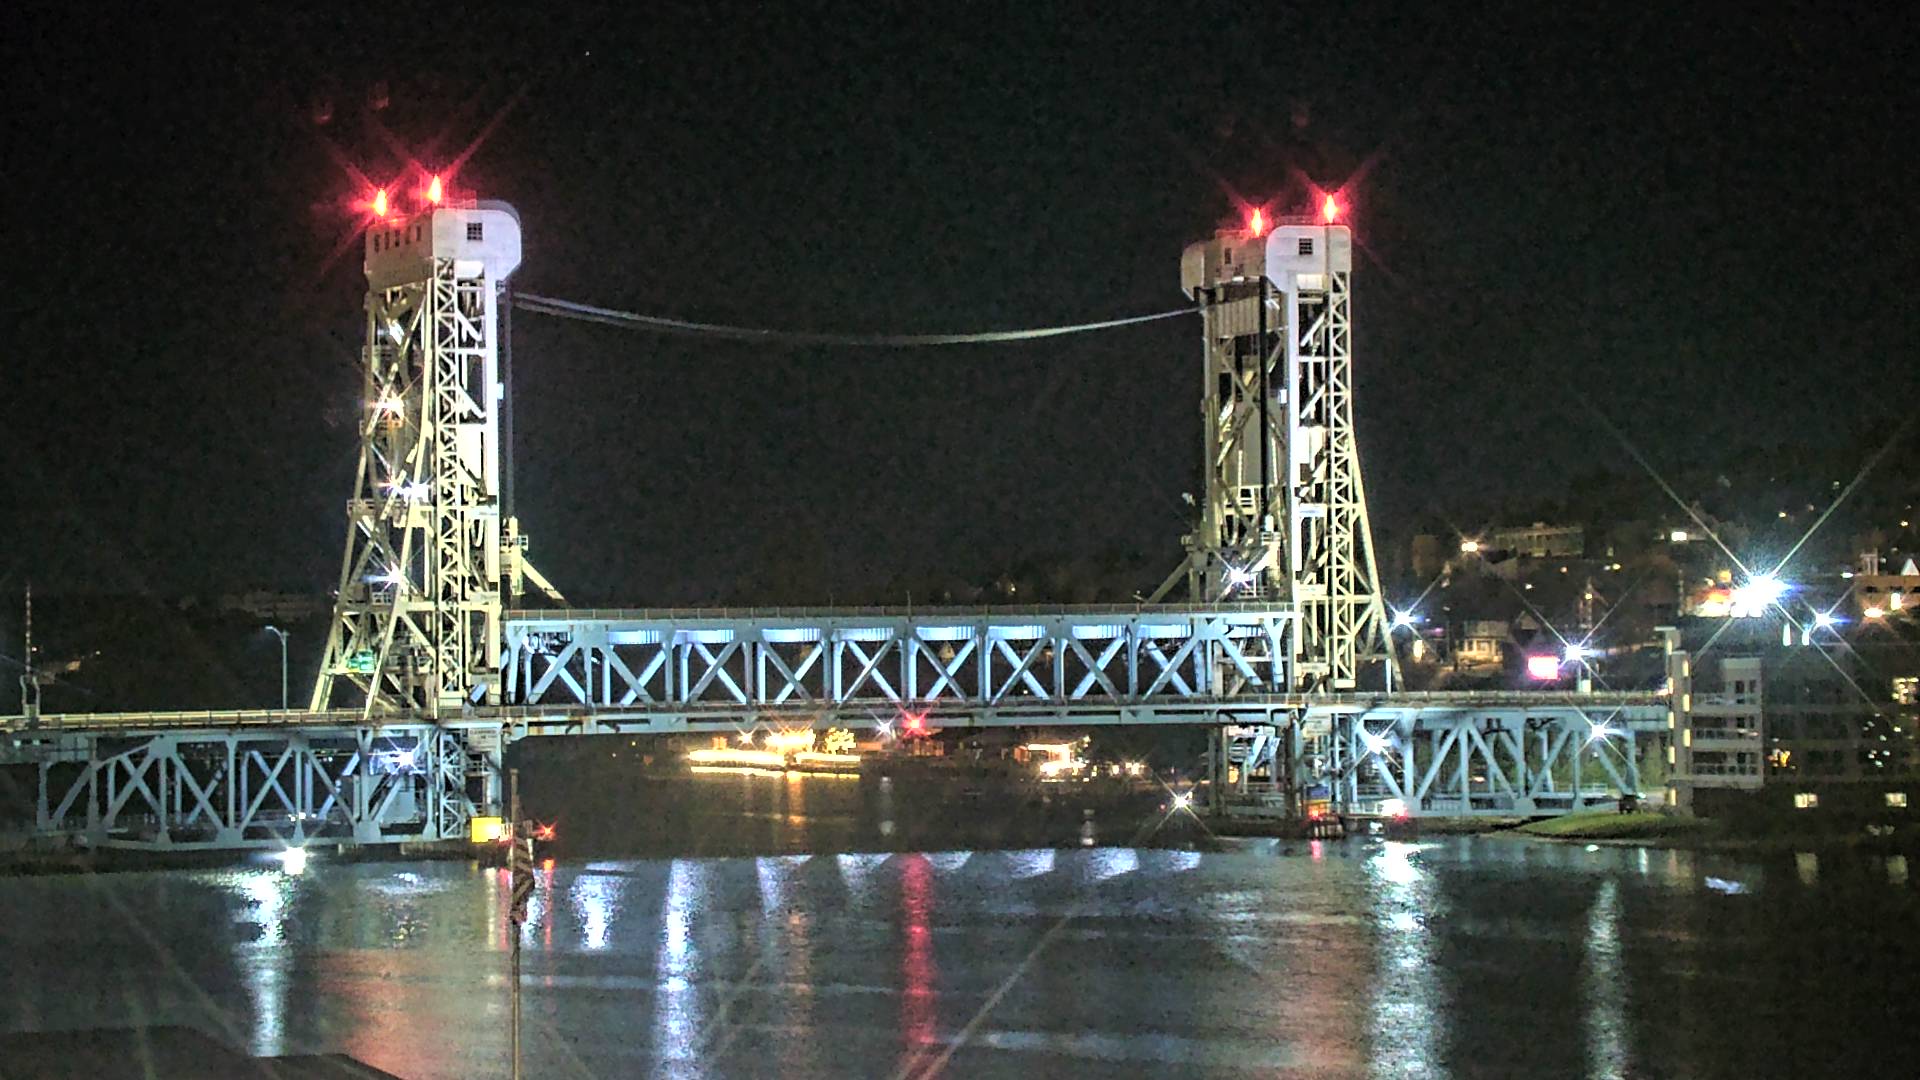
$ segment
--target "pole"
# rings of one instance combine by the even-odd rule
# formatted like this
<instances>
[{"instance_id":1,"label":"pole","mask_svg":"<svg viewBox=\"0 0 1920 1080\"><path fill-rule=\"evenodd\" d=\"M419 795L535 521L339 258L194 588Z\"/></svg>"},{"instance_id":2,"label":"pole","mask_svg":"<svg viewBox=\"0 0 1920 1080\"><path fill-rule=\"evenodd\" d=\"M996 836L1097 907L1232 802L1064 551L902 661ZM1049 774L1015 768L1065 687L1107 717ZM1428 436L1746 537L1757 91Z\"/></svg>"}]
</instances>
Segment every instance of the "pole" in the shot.
<instances>
[{"instance_id":1,"label":"pole","mask_svg":"<svg viewBox=\"0 0 1920 1080\"><path fill-rule=\"evenodd\" d=\"M509 930L511 937L511 1031L510 1035L512 1080L522 1080L521 1027L521 926L517 919L509 918ZM509 769L510 836L514 854L517 858L521 842L521 811L518 787L518 769Z\"/></svg>"},{"instance_id":2,"label":"pole","mask_svg":"<svg viewBox=\"0 0 1920 1080\"><path fill-rule=\"evenodd\" d=\"M279 639L281 655L281 700L280 707L283 712L288 709L288 632L270 624L265 629L269 632L275 634Z\"/></svg>"},{"instance_id":3,"label":"pole","mask_svg":"<svg viewBox=\"0 0 1920 1080\"><path fill-rule=\"evenodd\" d=\"M24 632L23 674L20 678L22 697L22 714L28 727L37 727L40 701L38 678L34 666L34 649L32 637L32 614L31 585L30 581L25 584L23 628Z\"/></svg>"}]
</instances>

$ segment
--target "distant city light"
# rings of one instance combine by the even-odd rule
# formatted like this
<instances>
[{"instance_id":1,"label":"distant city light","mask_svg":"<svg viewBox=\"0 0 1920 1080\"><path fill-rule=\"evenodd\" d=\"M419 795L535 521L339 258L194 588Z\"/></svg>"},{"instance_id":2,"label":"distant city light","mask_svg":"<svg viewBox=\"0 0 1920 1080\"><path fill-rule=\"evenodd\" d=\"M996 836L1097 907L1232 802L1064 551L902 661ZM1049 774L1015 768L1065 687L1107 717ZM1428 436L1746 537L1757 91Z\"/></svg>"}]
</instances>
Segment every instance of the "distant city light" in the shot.
<instances>
[{"instance_id":1,"label":"distant city light","mask_svg":"<svg viewBox=\"0 0 1920 1080\"><path fill-rule=\"evenodd\" d=\"M1772 574L1759 574L1751 577L1744 583L1733 588L1730 595L1729 617L1746 618L1762 617L1781 600L1790 587Z\"/></svg>"},{"instance_id":2,"label":"distant city light","mask_svg":"<svg viewBox=\"0 0 1920 1080\"><path fill-rule=\"evenodd\" d=\"M1620 734L1619 730L1606 723L1593 724L1589 734L1589 743L1600 741Z\"/></svg>"},{"instance_id":3,"label":"distant city light","mask_svg":"<svg viewBox=\"0 0 1920 1080\"><path fill-rule=\"evenodd\" d=\"M1473 539L1465 539L1460 542L1459 549L1462 554L1477 554L1480 550L1480 545L1478 541Z\"/></svg>"},{"instance_id":4,"label":"distant city light","mask_svg":"<svg viewBox=\"0 0 1920 1080\"><path fill-rule=\"evenodd\" d=\"M1390 798L1381 801L1379 805L1381 814L1387 817L1399 819L1408 817L1408 807L1405 800L1397 798Z\"/></svg>"},{"instance_id":5,"label":"distant city light","mask_svg":"<svg viewBox=\"0 0 1920 1080\"><path fill-rule=\"evenodd\" d=\"M1229 565L1227 571L1227 581L1230 586L1245 586L1255 581L1256 573L1252 570Z\"/></svg>"},{"instance_id":6,"label":"distant city light","mask_svg":"<svg viewBox=\"0 0 1920 1080\"><path fill-rule=\"evenodd\" d=\"M303 874L308 865L308 853L301 847L292 847L278 853L276 856L280 862L285 873L295 876Z\"/></svg>"},{"instance_id":7,"label":"distant city light","mask_svg":"<svg viewBox=\"0 0 1920 1080\"><path fill-rule=\"evenodd\" d=\"M1564 648L1563 661L1568 664L1578 664L1594 654L1592 650L1582 644L1576 643L1570 643Z\"/></svg>"},{"instance_id":8,"label":"distant city light","mask_svg":"<svg viewBox=\"0 0 1920 1080\"><path fill-rule=\"evenodd\" d=\"M426 200L431 204L437 205L442 202L444 195L443 185L440 177L436 174L432 176L426 192Z\"/></svg>"},{"instance_id":9,"label":"distant city light","mask_svg":"<svg viewBox=\"0 0 1920 1080\"><path fill-rule=\"evenodd\" d=\"M1416 624L1418 617L1411 610L1396 610L1392 618L1392 627L1397 628L1410 627Z\"/></svg>"},{"instance_id":10,"label":"distant city light","mask_svg":"<svg viewBox=\"0 0 1920 1080\"><path fill-rule=\"evenodd\" d=\"M1392 745L1391 735L1363 730L1362 735L1363 746L1368 754L1384 754Z\"/></svg>"},{"instance_id":11,"label":"distant city light","mask_svg":"<svg viewBox=\"0 0 1920 1080\"><path fill-rule=\"evenodd\" d=\"M1669 541L1673 543L1684 543L1688 542L1690 538L1689 533L1685 530L1674 530L1669 533Z\"/></svg>"},{"instance_id":12,"label":"distant city light","mask_svg":"<svg viewBox=\"0 0 1920 1080\"><path fill-rule=\"evenodd\" d=\"M1814 626L1817 628L1830 628L1836 625L1840 620L1830 612L1824 611L1816 613L1814 620Z\"/></svg>"},{"instance_id":13,"label":"distant city light","mask_svg":"<svg viewBox=\"0 0 1920 1080\"><path fill-rule=\"evenodd\" d=\"M1260 208L1254 208L1251 212L1249 223L1251 234L1255 237L1261 237L1265 231L1265 218Z\"/></svg>"},{"instance_id":14,"label":"distant city light","mask_svg":"<svg viewBox=\"0 0 1920 1080\"><path fill-rule=\"evenodd\" d=\"M389 208L388 196L384 188L379 188L375 193L370 203L370 208L375 216L383 219L388 216Z\"/></svg>"},{"instance_id":15,"label":"distant city light","mask_svg":"<svg viewBox=\"0 0 1920 1080\"><path fill-rule=\"evenodd\" d=\"M1189 791L1174 793L1172 804L1174 810L1190 810L1193 803L1193 794Z\"/></svg>"},{"instance_id":16,"label":"distant city light","mask_svg":"<svg viewBox=\"0 0 1920 1080\"><path fill-rule=\"evenodd\" d=\"M687 751L686 758L689 763L699 765L755 766L765 768L786 768L787 756L783 753L765 750L708 747Z\"/></svg>"},{"instance_id":17,"label":"distant city light","mask_svg":"<svg viewBox=\"0 0 1920 1080\"><path fill-rule=\"evenodd\" d=\"M1325 196L1321 209L1321 214L1324 223L1331 223L1335 221L1339 214L1340 207L1334 195L1330 193Z\"/></svg>"},{"instance_id":18,"label":"distant city light","mask_svg":"<svg viewBox=\"0 0 1920 1080\"><path fill-rule=\"evenodd\" d=\"M1559 678L1560 658L1549 654L1534 654L1527 657L1526 670L1529 677L1538 680L1553 680Z\"/></svg>"},{"instance_id":19,"label":"distant city light","mask_svg":"<svg viewBox=\"0 0 1920 1080\"><path fill-rule=\"evenodd\" d=\"M765 745L768 750L779 752L794 752L812 750L816 740L816 734L809 728L791 731L770 732L765 739Z\"/></svg>"},{"instance_id":20,"label":"distant city light","mask_svg":"<svg viewBox=\"0 0 1920 1080\"><path fill-rule=\"evenodd\" d=\"M1885 609L1876 605L1865 608L1863 612L1864 617L1870 620L1877 620L1883 618L1886 613Z\"/></svg>"}]
</instances>

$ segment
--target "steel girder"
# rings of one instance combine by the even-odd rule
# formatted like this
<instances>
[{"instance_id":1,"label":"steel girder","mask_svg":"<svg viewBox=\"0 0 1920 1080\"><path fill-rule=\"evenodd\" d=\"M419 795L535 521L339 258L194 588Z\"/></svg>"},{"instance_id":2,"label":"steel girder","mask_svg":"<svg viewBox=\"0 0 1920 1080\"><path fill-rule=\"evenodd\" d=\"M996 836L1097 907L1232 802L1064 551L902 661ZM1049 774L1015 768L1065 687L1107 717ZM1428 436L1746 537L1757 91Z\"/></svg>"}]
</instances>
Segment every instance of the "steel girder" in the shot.
<instances>
[{"instance_id":1,"label":"steel girder","mask_svg":"<svg viewBox=\"0 0 1920 1080\"><path fill-rule=\"evenodd\" d=\"M1571 705L1534 708L1392 709L1337 713L1326 718L1325 734L1313 741L1319 752L1315 768L1339 811L1364 815L1401 811L1413 816L1528 816L1558 814L1614 804L1620 796L1640 794L1635 729L1657 729L1656 710L1649 707L1589 711Z\"/></svg>"},{"instance_id":2,"label":"steel girder","mask_svg":"<svg viewBox=\"0 0 1920 1080\"><path fill-rule=\"evenodd\" d=\"M379 727L290 727L279 730L177 730L121 735L95 733L28 736L8 756L34 762L38 776L34 832L44 838L69 837L95 847L158 849L276 849L313 843L387 844L464 838L475 810L498 804L499 728L483 734L416 724Z\"/></svg>"},{"instance_id":3,"label":"steel girder","mask_svg":"<svg viewBox=\"0 0 1920 1080\"><path fill-rule=\"evenodd\" d=\"M886 720L902 712L933 717L929 725L990 715L1029 718L1018 722L1124 722L1129 714L1177 713L1197 722L1241 702L1265 716L1290 686L1292 613L1266 608L1127 607L1035 610L981 609L903 612L831 610L729 616L695 612L516 613L508 620L505 687L511 705L533 707L565 702L601 713L747 721L763 716L851 718L871 713Z\"/></svg>"},{"instance_id":4,"label":"steel girder","mask_svg":"<svg viewBox=\"0 0 1920 1080\"><path fill-rule=\"evenodd\" d=\"M1358 689L1361 664L1377 656L1393 664L1369 523L1354 420L1351 317L1351 235L1344 226L1293 221L1279 225L1264 239L1237 233L1188 250L1187 286L1200 307L1203 330L1203 447L1206 491L1195 532L1186 537L1188 595L1201 601L1249 597L1290 605L1301 615L1293 671L1300 691L1341 693ZM1155 591L1156 598L1171 589L1177 574Z\"/></svg>"},{"instance_id":5,"label":"steel girder","mask_svg":"<svg viewBox=\"0 0 1920 1080\"><path fill-rule=\"evenodd\" d=\"M499 504L497 282L486 275L483 262L439 258L422 261L423 277L368 293L365 359L366 410L335 613L311 705L314 712L330 708L337 685L345 682L365 714L434 716L470 702L496 702L502 603L502 527Z\"/></svg>"},{"instance_id":6,"label":"steel girder","mask_svg":"<svg viewBox=\"0 0 1920 1080\"><path fill-rule=\"evenodd\" d=\"M1347 690L1357 687L1362 648L1379 648L1388 656L1386 621L1369 524L1354 422L1350 312L1350 272L1333 264L1333 227L1322 244L1323 274L1290 276L1296 286L1285 294L1291 307L1288 339L1288 476L1300 479L1289 500L1288 546L1293 574L1292 594L1301 614L1300 673L1305 689Z\"/></svg>"},{"instance_id":7,"label":"steel girder","mask_svg":"<svg viewBox=\"0 0 1920 1080\"><path fill-rule=\"evenodd\" d=\"M1202 404L1206 490L1197 532L1189 537L1188 596L1210 602L1227 597L1274 600L1288 596L1288 570L1281 544L1281 523L1286 517L1285 451L1286 411L1284 404L1287 313L1283 295L1261 274L1252 282L1237 280L1210 285L1196 293L1202 319L1203 363Z\"/></svg>"}]
</instances>

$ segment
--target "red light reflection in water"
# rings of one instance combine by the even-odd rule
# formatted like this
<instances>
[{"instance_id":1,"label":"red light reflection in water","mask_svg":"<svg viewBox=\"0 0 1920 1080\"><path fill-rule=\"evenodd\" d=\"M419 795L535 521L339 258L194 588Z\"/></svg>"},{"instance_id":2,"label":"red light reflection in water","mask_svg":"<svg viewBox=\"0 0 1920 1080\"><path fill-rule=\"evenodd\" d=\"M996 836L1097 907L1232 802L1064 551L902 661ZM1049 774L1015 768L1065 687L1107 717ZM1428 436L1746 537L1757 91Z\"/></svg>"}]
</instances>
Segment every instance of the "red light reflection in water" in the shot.
<instances>
[{"instance_id":1,"label":"red light reflection in water","mask_svg":"<svg viewBox=\"0 0 1920 1080\"><path fill-rule=\"evenodd\" d=\"M554 860L549 858L543 861L538 879L541 902L542 943L543 951L551 952L554 917L553 910ZM551 973L546 981L551 985Z\"/></svg>"},{"instance_id":2,"label":"red light reflection in water","mask_svg":"<svg viewBox=\"0 0 1920 1080\"><path fill-rule=\"evenodd\" d=\"M907 1054L916 1055L937 1041L936 1011L937 993L934 987L937 975L930 924L933 901L933 870L924 854L901 857L901 897L904 944L901 962L902 987L900 1028Z\"/></svg>"}]
</instances>

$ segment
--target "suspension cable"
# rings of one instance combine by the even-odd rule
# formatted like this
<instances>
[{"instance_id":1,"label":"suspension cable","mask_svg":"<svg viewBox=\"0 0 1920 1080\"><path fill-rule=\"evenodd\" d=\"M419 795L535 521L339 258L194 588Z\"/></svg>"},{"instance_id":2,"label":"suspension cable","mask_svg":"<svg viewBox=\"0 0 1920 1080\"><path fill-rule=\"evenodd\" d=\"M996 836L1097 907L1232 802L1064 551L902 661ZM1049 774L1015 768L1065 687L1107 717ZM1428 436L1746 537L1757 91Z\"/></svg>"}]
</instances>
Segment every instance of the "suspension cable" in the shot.
<instances>
[{"instance_id":1,"label":"suspension cable","mask_svg":"<svg viewBox=\"0 0 1920 1080\"><path fill-rule=\"evenodd\" d=\"M941 334L872 334L790 331L697 322L609 309L537 295L514 293L513 306L529 312L608 325L631 330L713 337L742 341L802 345L822 345L899 348L1022 341L1110 329L1191 314L1196 308L1181 308L1153 314L1079 324L1014 330Z\"/></svg>"}]
</instances>

